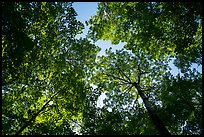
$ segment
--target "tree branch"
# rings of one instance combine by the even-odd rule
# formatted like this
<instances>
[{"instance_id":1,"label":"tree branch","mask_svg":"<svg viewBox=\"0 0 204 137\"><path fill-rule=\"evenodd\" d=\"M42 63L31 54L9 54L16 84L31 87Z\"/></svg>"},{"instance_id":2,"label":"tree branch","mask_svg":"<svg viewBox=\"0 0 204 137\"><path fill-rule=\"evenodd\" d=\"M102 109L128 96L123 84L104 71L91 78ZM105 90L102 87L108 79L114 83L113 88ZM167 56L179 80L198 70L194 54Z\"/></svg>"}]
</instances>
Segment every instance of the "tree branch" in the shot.
<instances>
[{"instance_id":1,"label":"tree branch","mask_svg":"<svg viewBox=\"0 0 204 137\"><path fill-rule=\"evenodd\" d=\"M124 91L125 92L129 90L134 86L132 85L130 85L126 87Z\"/></svg>"},{"instance_id":2,"label":"tree branch","mask_svg":"<svg viewBox=\"0 0 204 137\"><path fill-rule=\"evenodd\" d=\"M117 68L121 74L125 76L129 81L131 83L132 83L129 77L117 66Z\"/></svg>"},{"instance_id":3,"label":"tree branch","mask_svg":"<svg viewBox=\"0 0 204 137\"><path fill-rule=\"evenodd\" d=\"M155 111L152 109L150 104L146 96L143 92L138 84L139 83L134 82L133 84L138 91L138 93L142 99L146 109L147 109L148 112L152 120L152 121L162 136L163 135L171 135L167 128L165 126L163 122L162 120L161 122L161 120Z\"/></svg>"},{"instance_id":4,"label":"tree branch","mask_svg":"<svg viewBox=\"0 0 204 137\"><path fill-rule=\"evenodd\" d=\"M117 83L117 85L124 85L131 84L129 82L127 83Z\"/></svg>"},{"instance_id":5,"label":"tree branch","mask_svg":"<svg viewBox=\"0 0 204 137\"><path fill-rule=\"evenodd\" d=\"M24 129L30 125L33 120L35 120L35 119L40 113L41 112L44 110L49 103L60 91L59 91L55 93L43 106L38 112L34 114L30 120L25 122L24 126L21 127L19 131L17 131L15 135L19 135Z\"/></svg>"},{"instance_id":6,"label":"tree branch","mask_svg":"<svg viewBox=\"0 0 204 137\"><path fill-rule=\"evenodd\" d=\"M122 78L111 75L107 74L105 74L105 75L118 79L128 83L130 83L130 82Z\"/></svg>"}]
</instances>

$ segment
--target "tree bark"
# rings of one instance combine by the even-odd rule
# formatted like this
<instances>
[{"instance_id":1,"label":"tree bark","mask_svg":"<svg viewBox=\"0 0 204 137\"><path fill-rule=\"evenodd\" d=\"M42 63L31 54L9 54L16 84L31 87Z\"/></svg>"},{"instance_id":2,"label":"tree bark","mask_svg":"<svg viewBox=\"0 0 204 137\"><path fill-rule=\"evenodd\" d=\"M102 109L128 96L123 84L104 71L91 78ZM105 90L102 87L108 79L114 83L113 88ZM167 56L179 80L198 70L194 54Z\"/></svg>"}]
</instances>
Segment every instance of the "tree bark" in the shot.
<instances>
[{"instance_id":1,"label":"tree bark","mask_svg":"<svg viewBox=\"0 0 204 137\"><path fill-rule=\"evenodd\" d=\"M159 131L161 135L171 135L164 125L160 118L158 116L155 111L154 112L150 105L147 98L141 89L139 85L135 82L133 84L138 91L138 93L141 97L148 112L154 124Z\"/></svg>"}]
</instances>

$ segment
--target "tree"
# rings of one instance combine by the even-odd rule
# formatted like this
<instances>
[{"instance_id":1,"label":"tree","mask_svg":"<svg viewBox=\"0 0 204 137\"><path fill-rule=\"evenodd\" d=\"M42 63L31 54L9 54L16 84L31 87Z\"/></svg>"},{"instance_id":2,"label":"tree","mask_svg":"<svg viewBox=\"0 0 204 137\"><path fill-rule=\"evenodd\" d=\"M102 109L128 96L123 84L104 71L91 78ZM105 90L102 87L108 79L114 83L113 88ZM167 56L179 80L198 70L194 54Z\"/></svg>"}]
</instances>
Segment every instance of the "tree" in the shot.
<instances>
[{"instance_id":1,"label":"tree","mask_svg":"<svg viewBox=\"0 0 204 137\"><path fill-rule=\"evenodd\" d=\"M92 102L88 101L93 106L86 109L87 115L83 115L82 134L100 134L111 135L116 134L123 135L146 135L161 134L165 135L172 134L176 134L180 135L185 134L201 134L202 130L201 115L201 74L195 70L189 73L185 73L184 76L178 76L174 78L166 68L165 63L158 60L148 62L148 58L141 52L136 56L133 54L123 50L115 52L107 51L107 56L100 57L98 64L98 70L92 80L94 85L96 85L98 91L106 92L107 97L102 108L97 108L96 103L98 97L98 93ZM94 117L91 117L87 114L90 114ZM94 127L92 131L90 127Z\"/></svg>"},{"instance_id":2,"label":"tree","mask_svg":"<svg viewBox=\"0 0 204 137\"><path fill-rule=\"evenodd\" d=\"M125 52L116 51L116 55L108 50L108 57L103 56L99 61L98 72L92 82L102 91L106 91L109 96L109 100L116 97L119 101L121 93L127 91L136 96L136 102L141 97L150 117L146 115L142 116L149 120L151 119L156 129L149 130L144 127L149 127L146 120L141 127L135 126L135 132L122 132L125 134L165 134L169 132L172 134L201 134L202 130L202 125L196 118L201 120L201 104L199 103L201 99L201 79L200 74L191 71L190 66L194 63L201 65L202 53L201 43L202 17L202 8L200 3L183 3L145 2L137 2L119 3L110 2L106 3L99 3L98 8L97 15L93 16L87 23L90 27L88 37L96 41L100 39L105 40L111 40L112 44L117 44L121 41L126 43L125 48ZM169 61L174 57L175 59L174 63L181 71L185 77L176 76L178 77L173 79L167 67ZM115 106L117 101L108 101L109 103L105 108L114 108L121 113L121 105ZM174 97L170 97L171 89L174 89ZM189 95L185 97L180 94L185 92ZM139 121L135 121L135 125L140 125ZM167 115L171 119L166 119ZM175 104L175 107L169 104ZM197 115L195 116L195 107ZM117 131L123 131L118 128ZM106 124L104 124L104 132ZM134 91L132 87L136 88ZM144 75L140 75L144 72ZM156 115L151 113L157 113ZM189 84L189 86L184 85Z\"/></svg>"},{"instance_id":3,"label":"tree","mask_svg":"<svg viewBox=\"0 0 204 137\"><path fill-rule=\"evenodd\" d=\"M202 19L201 7L199 3L180 3L148 2L134 3L130 2L126 3L99 3L97 15L92 17L89 21L90 29L87 38L76 39L76 35L81 33L84 25L75 19L77 15L70 2L52 2L48 3L44 2L2 2L2 134L7 135L29 135L66 135L80 134L97 135L156 135L160 134L165 135L173 134L184 135L198 135L202 134L201 79L201 74L195 69L190 69L191 64L194 63L201 65ZM112 53L111 49L106 50L106 56L96 57L100 48L90 42L88 37L95 41L100 39L107 40L111 40L114 45L121 41L126 43L123 49ZM174 64L181 69L181 73L174 77L170 72L169 61L174 57L175 60ZM97 103L99 96L103 93L107 94L102 108L97 108Z\"/></svg>"},{"instance_id":4,"label":"tree","mask_svg":"<svg viewBox=\"0 0 204 137\"><path fill-rule=\"evenodd\" d=\"M165 134L165 135L169 134L168 130L166 128L154 110L153 110L151 105L149 104L147 96L149 96L149 94L154 94L153 88L157 85L162 77L161 76L162 71L164 71L165 67L160 67L164 64L160 61L161 62L155 61L149 61L147 56L141 52L136 56L135 56L131 54L126 51L116 51L116 54L112 53L109 49L109 51L107 51L107 57L103 56L99 61L98 72L93 80L94 84L98 87L100 87L100 90L110 92L113 90L115 92L125 92L126 90L137 97L136 101L138 101L138 96L142 99L150 117L155 125L160 131L161 134ZM153 74L152 71L156 71ZM148 91L151 89L153 91ZM154 74L157 73L157 75ZM146 93L143 92L148 92Z\"/></svg>"},{"instance_id":5,"label":"tree","mask_svg":"<svg viewBox=\"0 0 204 137\"><path fill-rule=\"evenodd\" d=\"M2 88L2 134L73 134L73 119L81 119L81 114L84 107L83 103L85 99L85 94L90 91L86 88L90 86L85 81L94 65L94 60L99 49L94 45L90 43L87 39L76 39L75 36L83 31L83 24L76 20L76 13L72 7L72 3L65 3L53 2L49 3L43 2L33 2L29 3L13 2L2 2L2 9L2 75L3 79Z\"/></svg>"}]
</instances>

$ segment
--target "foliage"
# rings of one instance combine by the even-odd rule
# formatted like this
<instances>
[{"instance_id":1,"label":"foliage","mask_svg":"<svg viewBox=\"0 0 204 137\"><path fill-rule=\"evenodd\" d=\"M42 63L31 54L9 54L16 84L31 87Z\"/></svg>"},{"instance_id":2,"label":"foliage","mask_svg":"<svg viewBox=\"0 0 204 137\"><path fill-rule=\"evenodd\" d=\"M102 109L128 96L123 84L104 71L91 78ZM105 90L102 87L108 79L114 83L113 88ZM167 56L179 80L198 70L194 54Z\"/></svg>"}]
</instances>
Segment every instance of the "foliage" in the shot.
<instances>
[{"instance_id":1,"label":"foliage","mask_svg":"<svg viewBox=\"0 0 204 137\"><path fill-rule=\"evenodd\" d=\"M192 64L202 65L202 50L201 46L202 40L202 16L200 3L192 2L188 3L142 2L107 2L99 3L98 8L97 15L91 17L87 23L90 27L89 33L86 38L82 38L76 39L76 35L81 33L85 26L75 19L77 15L73 7L71 2L2 2L2 135L73 135L77 134L88 135L156 135L163 134L160 127L164 127L171 135L198 135L202 134L202 99L201 84L202 75L195 69L189 69ZM100 40L111 40L112 44L117 44L121 41L126 43L123 49L113 52L111 48L106 50L106 56L96 56L101 49L87 39L90 38L95 41ZM173 57L175 59L174 63L182 72L174 77L170 72L169 63ZM103 92L106 96L103 107L97 107L98 101Z\"/></svg>"},{"instance_id":2,"label":"foliage","mask_svg":"<svg viewBox=\"0 0 204 137\"><path fill-rule=\"evenodd\" d=\"M3 2L2 5L3 10L2 14L3 18L2 31L2 71L3 80L2 87L2 108L3 134L17 134L17 130L21 134L72 134L72 119L81 119L81 112L83 109L83 103L85 99L87 84L84 80L90 75L86 72L94 67L94 61L99 48L92 44L86 39L75 39L76 35L82 32L83 24L76 20L76 13L72 7L72 3L63 3L53 2L49 3L43 2L20 3L14 2Z\"/></svg>"},{"instance_id":3,"label":"foliage","mask_svg":"<svg viewBox=\"0 0 204 137\"><path fill-rule=\"evenodd\" d=\"M125 42L124 51L116 51L116 54L108 50L107 57L104 56L99 59L97 72L93 78L93 83L102 91L107 92L108 100L103 109L105 114L107 108L111 108L115 110L120 112L120 115L127 113L121 111L123 105L117 103L122 100L123 103L127 105L127 108L131 108L128 104L132 104L126 92L126 96L122 97L122 93L128 91L138 104L143 104L144 100L138 93L138 88L132 88L131 83L138 81L138 73L142 70L145 74L140 76L140 85L148 99L148 103L150 103L152 108L157 114L171 134L201 134L202 130L201 117L201 91L201 79L200 74L195 74L196 70L191 71L190 66L194 63L201 65L202 53L201 41L202 35L202 14L201 12L202 8L200 3L193 2L189 3L143 2L123 2L117 3L111 2L98 4L98 8L97 15L91 17L87 23L90 27L88 37L95 41L100 40L111 40L112 44L117 44L120 42ZM116 131L120 134L158 134L151 124L147 124L149 119L142 125L139 124L140 121L136 121L134 128L136 132L125 132L127 129L122 133L121 124ZM184 76L175 78L170 73L168 67L168 63L174 57L175 59L174 64L180 69ZM140 97L143 99L143 103L139 103L138 100ZM171 91L175 93L170 98L169 95ZM103 123L105 131L108 123ZM143 112L146 106L142 105ZM147 119L148 115L142 117ZM107 121L105 118L100 121ZM115 97L118 101L113 101ZM165 118L170 116L170 120ZM113 134L111 132L107 134Z\"/></svg>"},{"instance_id":4,"label":"foliage","mask_svg":"<svg viewBox=\"0 0 204 137\"><path fill-rule=\"evenodd\" d=\"M163 67L166 61L150 61L146 55L141 52L135 55L127 51L121 50L117 50L116 53L111 52L111 49L106 51L107 56L100 57L98 62L97 71L94 76L92 80L93 84L97 86L99 91L105 91L107 95L107 99L104 106L101 110L95 112L97 117L94 123L98 124L94 126L95 128L95 132L90 134L158 134L152 122L142 104L137 100L142 98L138 93L138 89L133 87L132 82L140 81L140 87L144 90L145 95L149 96L149 100L150 99L154 98L154 91L157 86L162 81L162 77L165 72L167 68ZM115 119L122 119L119 123L111 121ZM109 108L113 109L111 113L106 110ZM133 129L135 130L131 129L133 125L138 125ZM141 72L144 73L138 78L141 80L137 79ZM113 123L120 124L112 127ZM108 119L107 117L111 116L114 115L114 117ZM120 118L116 117L118 113ZM131 122L129 121L134 121L134 124ZM96 107L95 110L99 110ZM107 126L109 130L106 130ZM146 124L141 125L145 122ZM108 123L110 124L108 127ZM128 125L131 123L132 125Z\"/></svg>"},{"instance_id":5,"label":"foliage","mask_svg":"<svg viewBox=\"0 0 204 137\"><path fill-rule=\"evenodd\" d=\"M87 102L93 105L85 109L87 114L83 116L82 134L111 135L147 135L160 134L150 118L144 103L144 100L139 93L137 88L127 81L129 78L131 82L138 81L138 65L143 72L140 78L140 86L146 96L151 107L157 114L171 134L182 135L189 135L193 134L197 135L202 133L202 109L201 104L202 100L201 83L201 74L194 69L186 73L182 74L183 76L178 75L175 77L165 68L165 62L157 61L151 61L148 67L148 58L142 58L142 54L137 56L122 50L118 51L114 53L109 50L105 53L108 55L100 58L98 62L98 70L92 80L96 86L97 93L93 92L95 99ZM106 93L106 98L104 101L104 106L99 109L96 105L98 94L102 91Z\"/></svg>"},{"instance_id":6,"label":"foliage","mask_svg":"<svg viewBox=\"0 0 204 137\"><path fill-rule=\"evenodd\" d=\"M172 132L177 132L177 134L191 135L192 134L200 134L202 131L202 121L201 117L202 113L202 86L201 88L202 82L201 84L202 75L194 69L194 70L189 73L185 73L183 76L177 75L177 77L170 77L164 78L164 82L163 83L158 91L158 97L162 102L162 106L163 106L160 111L161 118L162 117L167 117L169 118L165 120L167 124L171 129Z\"/></svg>"},{"instance_id":7,"label":"foliage","mask_svg":"<svg viewBox=\"0 0 204 137\"><path fill-rule=\"evenodd\" d=\"M201 51L202 53L202 38L201 40L202 32L201 34L202 26L202 10L201 3L197 2L181 2L177 3L173 2L121 2L117 3L113 2L104 3L99 3L98 8L97 15L94 16L86 23L90 25L89 37L96 41L100 39L105 40L111 40L112 44L117 44L121 41L126 43L125 48L135 53L142 49L145 53L149 55L154 59L159 59L163 56L172 56L177 58L176 66L184 69L189 67L191 63L196 63L201 64L202 62Z\"/></svg>"},{"instance_id":8,"label":"foliage","mask_svg":"<svg viewBox=\"0 0 204 137\"><path fill-rule=\"evenodd\" d=\"M105 105L101 108L96 107L96 101L98 100L88 101L87 102L87 103L92 106L87 108L84 116L83 117L83 123L82 127L81 134L90 135L140 135L144 134L144 130L146 131L145 134L149 134L149 135L157 133L157 132L154 127L154 126L149 119L149 117L142 107L137 101L131 93L127 91L122 92L113 90L115 91L105 93L108 97L104 100ZM100 93L98 89L95 89L95 95L96 99L97 99L98 93Z\"/></svg>"}]
</instances>

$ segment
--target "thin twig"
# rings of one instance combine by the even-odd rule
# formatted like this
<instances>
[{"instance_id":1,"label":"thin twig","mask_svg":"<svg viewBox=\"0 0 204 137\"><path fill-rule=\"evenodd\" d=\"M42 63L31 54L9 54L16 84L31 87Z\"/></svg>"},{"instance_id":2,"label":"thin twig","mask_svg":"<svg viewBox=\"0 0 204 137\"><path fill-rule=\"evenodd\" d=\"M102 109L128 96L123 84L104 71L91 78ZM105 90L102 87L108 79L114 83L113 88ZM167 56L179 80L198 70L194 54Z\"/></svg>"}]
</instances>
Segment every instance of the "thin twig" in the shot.
<instances>
[{"instance_id":1,"label":"thin twig","mask_svg":"<svg viewBox=\"0 0 204 137\"><path fill-rule=\"evenodd\" d=\"M122 76L123 74L129 81L131 84L131 81L129 77L117 66L118 69L121 74L122 72Z\"/></svg>"},{"instance_id":2,"label":"thin twig","mask_svg":"<svg viewBox=\"0 0 204 137\"><path fill-rule=\"evenodd\" d=\"M108 76L121 80L125 82L130 83L130 82L122 78L118 77L112 75L106 74Z\"/></svg>"},{"instance_id":3,"label":"thin twig","mask_svg":"<svg viewBox=\"0 0 204 137\"><path fill-rule=\"evenodd\" d=\"M130 85L126 87L124 91L125 92L129 90L134 86L132 85Z\"/></svg>"},{"instance_id":4,"label":"thin twig","mask_svg":"<svg viewBox=\"0 0 204 137\"><path fill-rule=\"evenodd\" d=\"M128 83L130 82L126 83L115 83L118 85L124 85L124 86L131 83Z\"/></svg>"}]
</instances>

